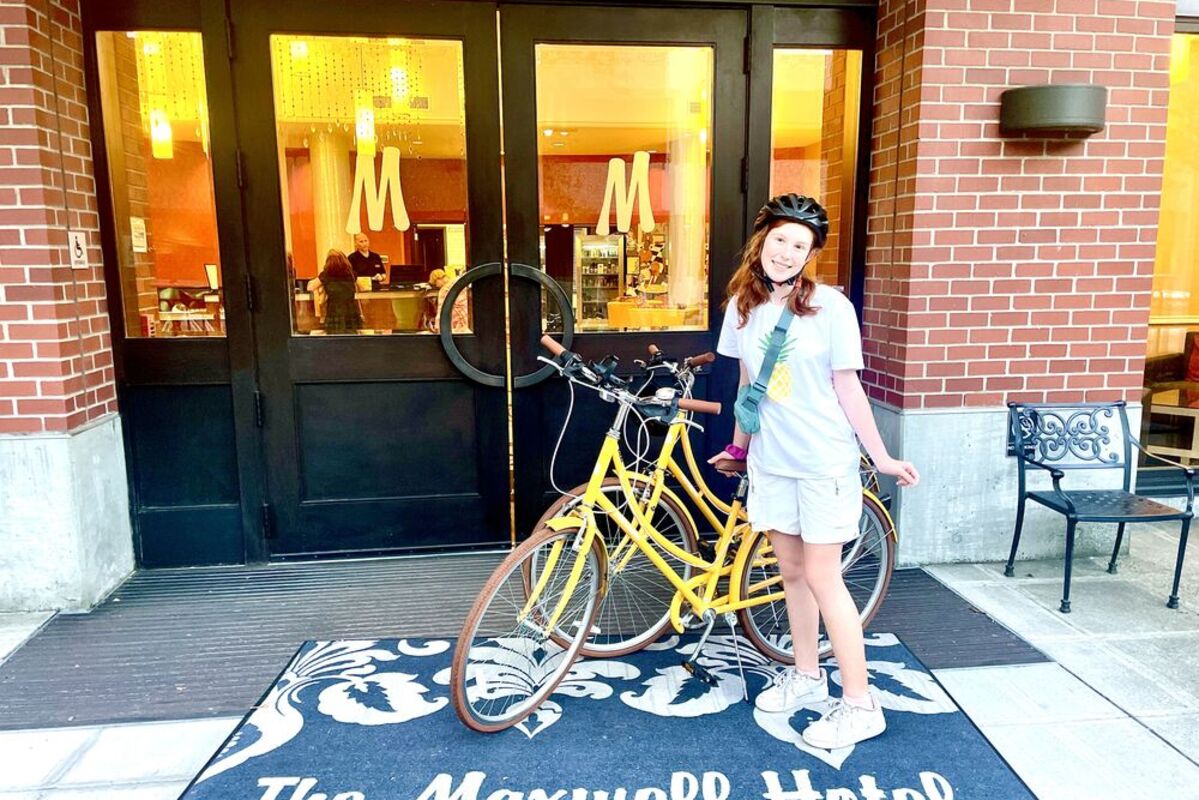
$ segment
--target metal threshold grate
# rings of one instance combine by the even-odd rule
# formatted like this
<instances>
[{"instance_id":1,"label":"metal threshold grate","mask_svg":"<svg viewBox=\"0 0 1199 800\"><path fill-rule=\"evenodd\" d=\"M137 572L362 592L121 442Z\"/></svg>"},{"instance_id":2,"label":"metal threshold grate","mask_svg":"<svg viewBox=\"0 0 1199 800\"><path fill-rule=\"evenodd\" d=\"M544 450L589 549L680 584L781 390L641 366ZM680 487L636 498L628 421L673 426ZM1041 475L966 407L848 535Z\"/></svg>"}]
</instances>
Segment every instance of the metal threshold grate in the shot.
<instances>
[{"instance_id":1,"label":"metal threshold grate","mask_svg":"<svg viewBox=\"0 0 1199 800\"><path fill-rule=\"evenodd\" d=\"M429 557L275 564L270 566L146 571L135 574L103 604L86 615L58 615L0 667L0 729L9 729L173 719L242 714L257 700L302 642L311 639L455 636L476 593L503 554L473 553ZM1044 661L1044 656L921 570L896 572L886 601L871 629L894 632L930 669Z\"/></svg>"}]
</instances>

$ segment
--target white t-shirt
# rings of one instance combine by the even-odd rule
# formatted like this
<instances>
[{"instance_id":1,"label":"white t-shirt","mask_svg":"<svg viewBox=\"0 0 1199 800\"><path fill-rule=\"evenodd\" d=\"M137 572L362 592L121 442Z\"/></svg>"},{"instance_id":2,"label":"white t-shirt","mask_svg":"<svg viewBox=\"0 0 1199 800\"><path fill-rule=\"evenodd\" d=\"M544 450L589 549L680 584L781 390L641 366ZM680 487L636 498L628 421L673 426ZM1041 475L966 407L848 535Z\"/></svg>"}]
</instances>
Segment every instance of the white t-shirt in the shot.
<instances>
[{"instance_id":1,"label":"white t-shirt","mask_svg":"<svg viewBox=\"0 0 1199 800\"><path fill-rule=\"evenodd\" d=\"M832 381L833 370L864 368L860 331L852 303L836 289L818 283L809 304L820 309L813 315L794 317L770 379L768 391L759 407L761 427L750 441L748 461L751 469L765 473L800 478L841 476L859 464L859 449L856 436L835 394ZM761 369L772 332L781 317L784 306L768 302L753 308L744 327L740 328L735 296L728 303L716 352L742 361L752 383Z\"/></svg>"}]
</instances>

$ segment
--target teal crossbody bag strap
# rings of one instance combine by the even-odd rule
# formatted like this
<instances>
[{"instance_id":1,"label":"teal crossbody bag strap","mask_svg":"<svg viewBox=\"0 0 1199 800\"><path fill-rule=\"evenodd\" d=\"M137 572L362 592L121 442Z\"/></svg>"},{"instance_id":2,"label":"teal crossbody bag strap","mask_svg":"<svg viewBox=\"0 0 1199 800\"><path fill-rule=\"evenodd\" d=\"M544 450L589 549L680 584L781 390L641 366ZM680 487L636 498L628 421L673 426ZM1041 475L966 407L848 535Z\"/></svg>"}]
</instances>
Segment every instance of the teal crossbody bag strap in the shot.
<instances>
[{"instance_id":1,"label":"teal crossbody bag strap","mask_svg":"<svg viewBox=\"0 0 1199 800\"><path fill-rule=\"evenodd\" d=\"M738 400L738 405L745 404L744 411L751 412L756 417L757 409L766 393L772 372L782 348L794 315L788 303L784 308L779 320L772 332L770 342L764 357L763 363L756 380L746 388L745 392Z\"/></svg>"}]
</instances>

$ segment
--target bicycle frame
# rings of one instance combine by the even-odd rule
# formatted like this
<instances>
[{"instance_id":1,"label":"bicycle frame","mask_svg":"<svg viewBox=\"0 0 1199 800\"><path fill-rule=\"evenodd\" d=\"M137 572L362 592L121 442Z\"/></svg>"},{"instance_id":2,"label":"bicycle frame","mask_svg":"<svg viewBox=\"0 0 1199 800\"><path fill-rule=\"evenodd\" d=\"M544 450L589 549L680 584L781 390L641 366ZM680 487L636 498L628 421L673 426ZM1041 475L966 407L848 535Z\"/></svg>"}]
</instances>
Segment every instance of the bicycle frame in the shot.
<instances>
[{"instance_id":1,"label":"bicycle frame","mask_svg":"<svg viewBox=\"0 0 1199 800\"><path fill-rule=\"evenodd\" d=\"M582 520L581 538L572 548L581 554L587 553L598 531L595 521L595 509L601 509L626 535L608 555L609 573L618 573L631 559L636 549L641 551L677 590L671 608L671 622L677 632L683 632L682 605L685 600L695 615L704 619L709 612L721 614L782 599L782 590L745 599L740 596L740 583L748 558L747 552L741 549L731 564L724 563L740 523L744 518L742 505L743 487L731 504L726 504L714 495L702 479L686 434L687 413L680 411L670 425L651 475L647 476L628 470L620 454L620 433L627 410L623 408L605 438L582 500L564 520ZM720 534L711 561L678 547L655 528L649 518L650 511L656 507L663 493L671 491L664 485L667 473L674 476ZM610 474L616 477L633 518L629 519L602 490L605 480ZM699 574L685 580L662 555L659 549L697 569ZM682 439L687 470L674 459L673 451ZM718 581L726 576L731 580L728 593L717 596ZM571 595L578 578L572 569L564 595ZM634 479L648 486L648 497L632 488ZM782 581L776 576L754 588L762 589ZM717 518L712 506L728 514L724 520ZM531 594L535 597L541 589L538 585ZM553 619L559 615L556 608Z\"/></svg>"}]
</instances>

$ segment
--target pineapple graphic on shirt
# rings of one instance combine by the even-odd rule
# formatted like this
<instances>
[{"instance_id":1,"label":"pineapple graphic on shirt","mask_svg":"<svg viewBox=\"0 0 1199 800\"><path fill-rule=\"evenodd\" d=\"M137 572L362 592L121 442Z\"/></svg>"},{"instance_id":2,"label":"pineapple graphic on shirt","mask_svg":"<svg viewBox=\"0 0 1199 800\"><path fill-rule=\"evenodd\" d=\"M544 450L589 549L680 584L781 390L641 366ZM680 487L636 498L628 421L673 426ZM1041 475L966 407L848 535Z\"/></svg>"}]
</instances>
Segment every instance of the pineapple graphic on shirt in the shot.
<instances>
[{"instance_id":1,"label":"pineapple graphic on shirt","mask_svg":"<svg viewBox=\"0 0 1199 800\"><path fill-rule=\"evenodd\" d=\"M794 343L791 339L786 339L782 345L767 387L767 396L773 400L780 401L790 397L792 390L792 382L791 369L787 362ZM771 333L766 333L760 341L760 347L764 355L770 347Z\"/></svg>"}]
</instances>

